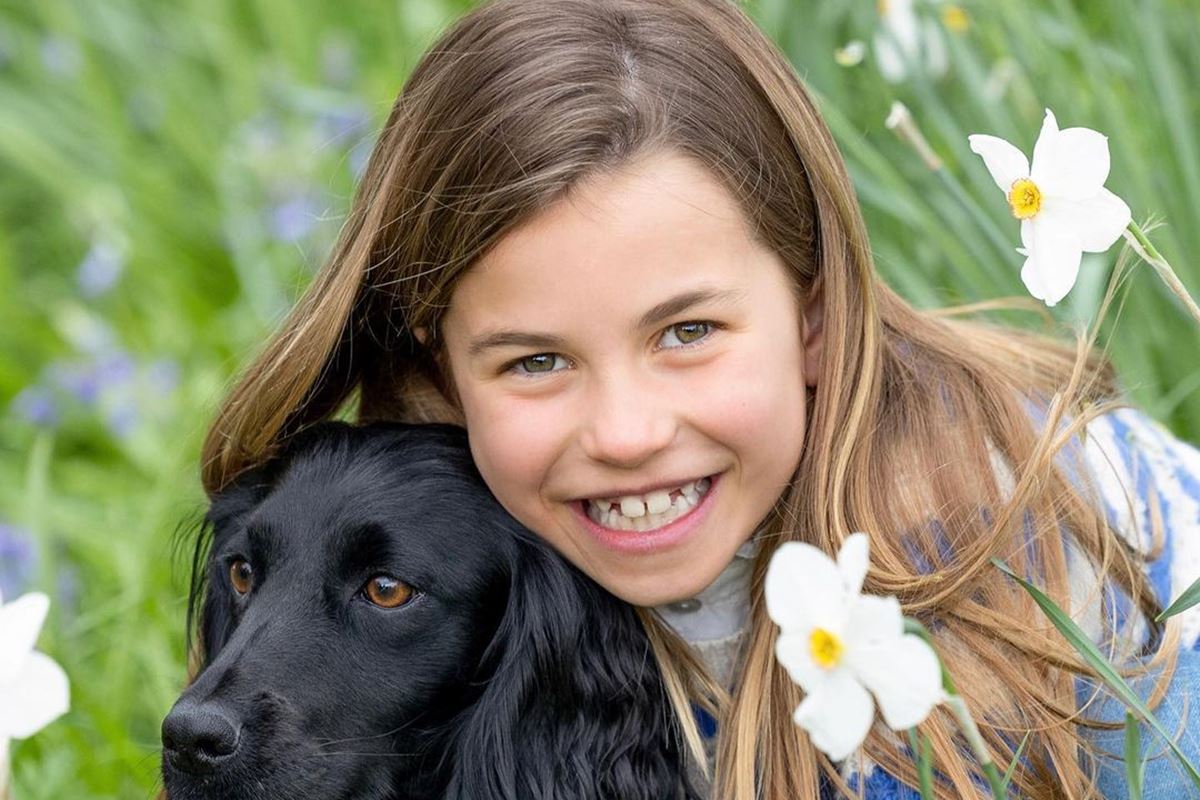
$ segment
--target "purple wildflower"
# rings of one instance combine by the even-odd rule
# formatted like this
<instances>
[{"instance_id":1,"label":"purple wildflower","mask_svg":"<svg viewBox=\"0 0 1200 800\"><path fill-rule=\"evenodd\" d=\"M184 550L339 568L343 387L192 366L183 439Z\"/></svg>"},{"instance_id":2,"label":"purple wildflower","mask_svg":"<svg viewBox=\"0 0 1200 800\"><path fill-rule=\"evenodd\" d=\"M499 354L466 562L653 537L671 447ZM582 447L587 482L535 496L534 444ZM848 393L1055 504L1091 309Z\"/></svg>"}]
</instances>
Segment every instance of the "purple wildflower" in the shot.
<instances>
[{"instance_id":1,"label":"purple wildflower","mask_svg":"<svg viewBox=\"0 0 1200 800\"><path fill-rule=\"evenodd\" d=\"M117 281L123 271L125 258L120 248L108 241L100 239L94 242L78 268L76 276L77 283L85 297L94 298L109 290Z\"/></svg>"},{"instance_id":2,"label":"purple wildflower","mask_svg":"<svg viewBox=\"0 0 1200 800\"><path fill-rule=\"evenodd\" d=\"M4 70L11 65L16 48L11 34L7 28L0 24L0 70Z\"/></svg>"},{"instance_id":3,"label":"purple wildflower","mask_svg":"<svg viewBox=\"0 0 1200 800\"><path fill-rule=\"evenodd\" d=\"M111 432L118 438L124 439L129 437L135 431L139 418L139 410L133 400L126 399L106 409L104 413L105 422Z\"/></svg>"},{"instance_id":4,"label":"purple wildflower","mask_svg":"<svg viewBox=\"0 0 1200 800\"><path fill-rule=\"evenodd\" d=\"M333 106L322 109L315 120L315 124L319 140L325 145L338 146L355 142L370 131L371 119L365 106L358 104Z\"/></svg>"},{"instance_id":5,"label":"purple wildflower","mask_svg":"<svg viewBox=\"0 0 1200 800\"><path fill-rule=\"evenodd\" d=\"M60 413L58 403L50 391L43 387L35 385L31 385L21 390L13 400L10 407L12 411L27 422L44 427L53 427L59 423Z\"/></svg>"},{"instance_id":6,"label":"purple wildflower","mask_svg":"<svg viewBox=\"0 0 1200 800\"><path fill-rule=\"evenodd\" d=\"M151 387L160 394L164 396L171 394L178 387L180 380L180 368L177 362L167 358L159 358L150 364L146 372L147 378Z\"/></svg>"},{"instance_id":7,"label":"purple wildflower","mask_svg":"<svg viewBox=\"0 0 1200 800\"><path fill-rule=\"evenodd\" d=\"M360 179L364 172L368 163L375 144L371 137L364 137L357 141L353 146L349 155L349 165L353 174L356 179Z\"/></svg>"},{"instance_id":8,"label":"purple wildflower","mask_svg":"<svg viewBox=\"0 0 1200 800\"><path fill-rule=\"evenodd\" d=\"M94 404L99 398L102 387L99 376L95 370L77 363L59 362L50 365L45 372L53 385L65 391L71 396L86 405Z\"/></svg>"},{"instance_id":9,"label":"purple wildflower","mask_svg":"<svg viewBox=\"0 0 1200 800\"><path fill-rule=\"evenodd\" d=\"M118 351L98 354L88 363L72 363L58 362L49 367L48 372L52 382L86 405L94 405L106 390L126 384L134 377L136 368L134 362L127 354Z\"/></svg>"},{"instance_id":10,"label":"purple wildflower","mask_svg":"<svg viewBox=\"0 0 1200 800\"><path fill-rule=\"evenodd\" d=\"M55 586L60 617L72 617L78 614L80 590L80 583L78 570L72 565L60 559L55 578Z\"/></svg>"},{"instance_id":11,"label":"purple wildflower","mask_svg":"<svg viewBox=\"0 0 1200 800\"><path fill-rule=\"evenodd\" d=\"M307 237L316 226L320 209L312 194L305 192L290 196L270 210L270 227L276 239L286 243L295 243Z\"/></svg>"},{"instance_id":12,"label":"purple wildflower","mask_svg":"<svg viewBox=\"0 0 1200 800\"><path fill-rule=\"evenodd\" d=\"M0 593L7 601L23 593L28 587L33 577L36 567L36 555L32 542L31 534L24 528L0 523Z\"/></svg>"}]
</instances>

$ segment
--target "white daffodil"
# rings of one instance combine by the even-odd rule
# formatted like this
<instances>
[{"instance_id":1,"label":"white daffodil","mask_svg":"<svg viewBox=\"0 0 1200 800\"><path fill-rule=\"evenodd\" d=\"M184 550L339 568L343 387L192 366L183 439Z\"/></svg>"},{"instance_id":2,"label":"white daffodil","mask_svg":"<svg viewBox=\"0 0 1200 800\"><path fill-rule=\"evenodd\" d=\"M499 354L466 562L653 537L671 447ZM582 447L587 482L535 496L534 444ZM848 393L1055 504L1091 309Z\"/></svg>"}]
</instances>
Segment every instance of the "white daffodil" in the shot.
<instances>
[{"instance_id":1,"label":"white daffodil","mask_svg":"<svg viewBox=\"0 0 1200 800\"><path fill-rule=\"evenodd\" d=\"M49 598L43 593L29 593L5 605L0 596L0 794L6 785L7 745L10 738L27 738L66 712L69 706L69 686L67 676L59 665L49 657L33 649L49 608Z\"/></svg>"},{"instance_id":2,"label":"white daffodil","mask_svg":"<svg viewBox=\"0 0 1200 800\"><path fill-rule=\"evenodd\" d=\"M776 644L776 658L807 694L792 716L795 722L808 733L813 743L836 762L846 758L863 742L873 723L876 702L887 725L897 731L913 727L925 719L935 705L944 699L940 665L934 652L920 637L905 633L901 608L896 598L860 594L868 565L868 536L854 532L845 541L835 562L817 548L801 543L784 543L772 557L765 580L765 596L769 615L782 630Z\"/></svg>"},{"instance_id":3,"label":"white daffodil","mask_svg":"<svg viewBox=\"0 0 1200 800\"><path fill-rule=\"evenodd\" d=\"M1131 220L1131 210L1123 200L1103 187L1111 168L1107 137L1094 130L1078 127L1059 130L1054 114L1047 108L1041 132L1034 146L1032 164L1019 149L999 137L976 134L968 137L971 150L981 156L994 181L1004 191L1014 216L1021 220L1021 254L1027 257L1020 276L1032 296L1054 307L1076 283L1083 252L1105 252L1121 237Z\"/></svg>"},{"instance_id":4,"label":"white daffodil","mask_svg":"<svg viewBox=\"0 0 1200 800\"><path fill-rule=\"evenodd\" d=\"M874 38L873 44L880 73L890 82L895 83L905 80L911 67L921 68L929 75L936 77L945 73L948 65L945 43L941 29L932 19L922 19L916 12L913 0L877 0L881 26Z\"/></svg>"}]
</instances>

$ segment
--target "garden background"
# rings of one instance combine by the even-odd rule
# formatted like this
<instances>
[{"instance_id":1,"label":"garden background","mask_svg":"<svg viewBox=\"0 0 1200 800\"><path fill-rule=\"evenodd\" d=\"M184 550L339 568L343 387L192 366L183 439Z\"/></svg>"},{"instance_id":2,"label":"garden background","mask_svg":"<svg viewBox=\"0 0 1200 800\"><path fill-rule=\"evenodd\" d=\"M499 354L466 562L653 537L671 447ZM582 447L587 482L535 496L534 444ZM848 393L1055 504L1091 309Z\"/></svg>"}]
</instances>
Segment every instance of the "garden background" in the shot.
<instances>
[{"instance_id":1,"label":"garden background","mask_svg":"<svg viewBox=\"0 0 1200 800\"><path fill-rule=\"evenodd\" d=\"M254 353L319 267L344 217L355 180L404 78L437 32L473 3L457 0L303 3L274 0L0 0L0 589L7 600L30 588L48 592L53 608L38 647L63 664L73 684L70 714L14 748L14 798L150 798L158 787L159 724L183 684L187 546L177 538L203 509L196 464L204 428L235 371ZM854 176L880 270L900 292L922 308L1022 296L1017 225L979 158L967 149L968 133L994 133L1030 153L1047 106L1063 127L1088 126L1108 135L1113 167L1106 186L1128 201L1136 221L1164 220L1150 236L1195 295L1200 291L1200 136L1200 0L1017 0L918 4L920 54L898 75L883 76L876 36L889 36L888 4L854 0L759 0L746 6L815 91ZM1102 335L1133 398L1185 439L1200 440L1200 333L1148 267L1139 263ZM1085 257L1079 285L1057 308L1002 313L1003 320L1064 332L1093 318L1120 248ZM884 123L894 99L907 104L945 166L933 172Z\"/></svg>"}]
</instances>

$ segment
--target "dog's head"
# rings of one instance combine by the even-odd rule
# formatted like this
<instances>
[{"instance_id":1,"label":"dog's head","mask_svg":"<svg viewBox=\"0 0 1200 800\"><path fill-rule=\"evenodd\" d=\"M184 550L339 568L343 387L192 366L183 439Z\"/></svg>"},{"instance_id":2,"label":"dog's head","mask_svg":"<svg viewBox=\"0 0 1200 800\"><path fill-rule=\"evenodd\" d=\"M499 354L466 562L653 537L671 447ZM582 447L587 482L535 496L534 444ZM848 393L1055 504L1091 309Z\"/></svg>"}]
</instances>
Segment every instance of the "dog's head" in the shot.
<instances>
[{"instance_id":1,"label":"dog's head","mask_svg":"<svg viewBox=\"0 0 1200 800\"><path fill-rule=\"evenodd\" d=\"M327 422L298 437L279 458L244 476L214 500L207 515L192 595L198 610L201 670L163 723L163 772L171 800L285 797L358 798L663 798L687 791L676 729L648 643L633 609L611 597L515 522L489 493L471 461L464 430L450 426L377 425L362 427Z\"/></svg>"}]
</instances>

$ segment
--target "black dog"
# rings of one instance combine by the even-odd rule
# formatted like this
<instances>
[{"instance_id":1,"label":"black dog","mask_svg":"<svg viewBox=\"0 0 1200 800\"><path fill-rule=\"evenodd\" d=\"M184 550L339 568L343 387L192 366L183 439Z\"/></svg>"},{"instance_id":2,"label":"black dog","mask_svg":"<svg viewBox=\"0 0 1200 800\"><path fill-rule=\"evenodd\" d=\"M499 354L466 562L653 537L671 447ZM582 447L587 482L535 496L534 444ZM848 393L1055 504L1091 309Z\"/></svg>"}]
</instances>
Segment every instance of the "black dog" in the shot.
<instances>
[{"instance_id":1,"label":"black dog","mask_svg":"<svg viewBox=\"0 0 1200 800\"><path fill-rule=\"evenodd\" d=\"M278 798L487 799L656 800L697 797L687 779L677 726L647 639L634 610L597 586L509 516L488 491L470 458L465 431L455 426L382 424L360 427L326 422L297 437L279 458L243 476L212 503L196 550L189 618L198 609L203 668L162 724L164 781L170 800Z\"/></svg>"}]
</instances>

